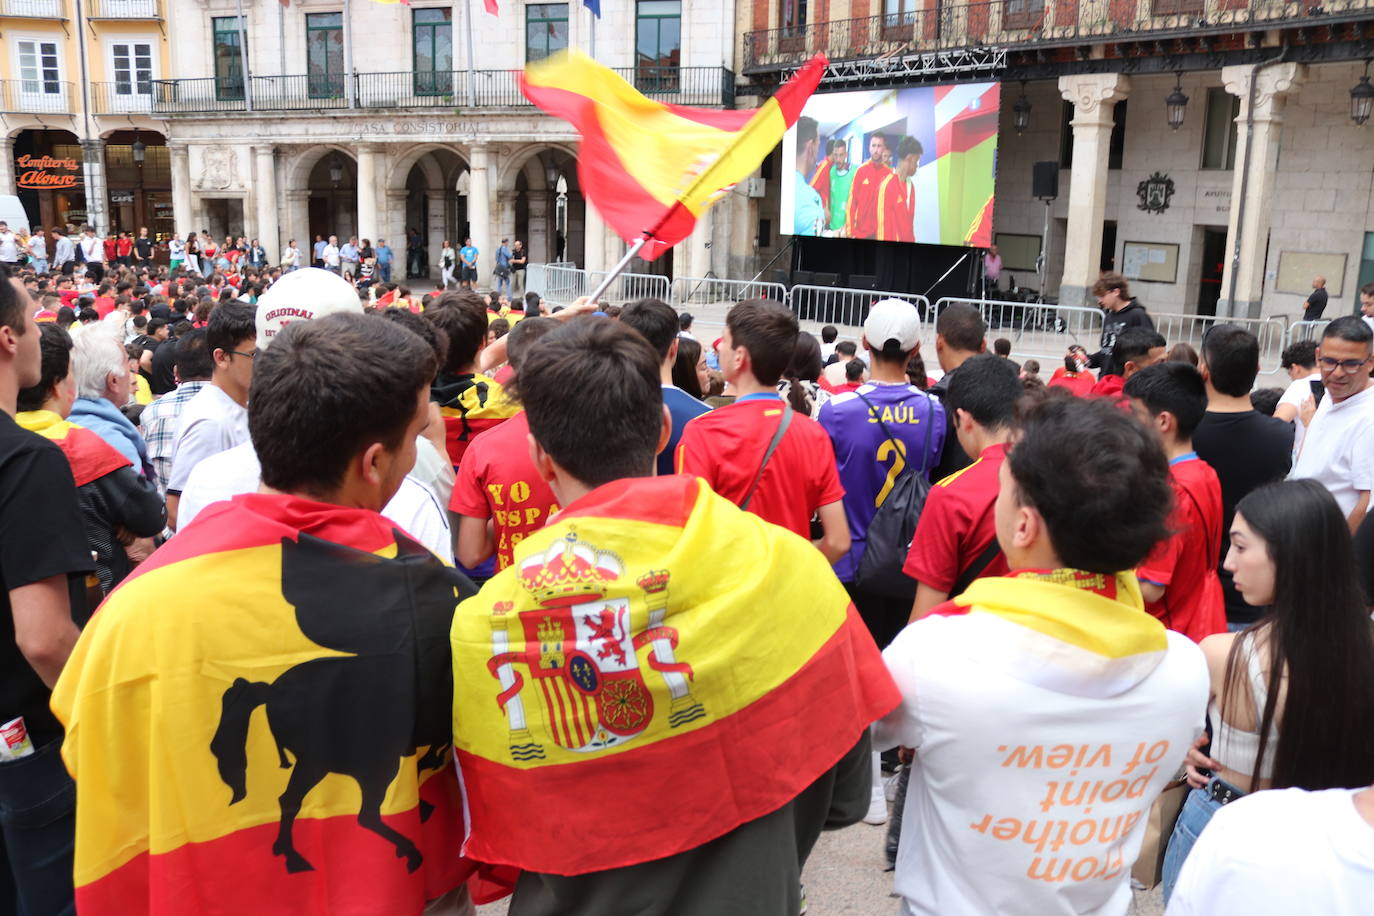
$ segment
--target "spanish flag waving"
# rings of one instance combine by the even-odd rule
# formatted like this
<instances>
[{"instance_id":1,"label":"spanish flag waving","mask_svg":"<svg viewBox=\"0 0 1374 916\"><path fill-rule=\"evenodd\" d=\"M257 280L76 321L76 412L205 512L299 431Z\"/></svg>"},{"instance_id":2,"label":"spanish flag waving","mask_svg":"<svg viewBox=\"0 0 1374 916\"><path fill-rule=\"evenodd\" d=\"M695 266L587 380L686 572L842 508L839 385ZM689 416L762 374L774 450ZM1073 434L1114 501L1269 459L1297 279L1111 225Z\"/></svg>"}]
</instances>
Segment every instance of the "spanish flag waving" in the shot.
<instances>
[{"instance_id":1,"label":"spanish flag waving","mask_svg":"<svg viewBox=\"0 0 1374 916\"><path fill-rule=\"evenodd\" d=\"M113 592L87 625L53 693L52 707L67 730L62 754L78 786L75 867L76 903L81 914L413 914L466 879L471 868L457 854L462 842L461 801L449 754L451 685L447 631L462 588L471 586L377 514L283 495L248 494L206 510Z\"/></svg>"},{"instance_id":2,"label":"spanish flag waving","mask_svg":"<svg viewBox=\"0 0 1374 916\"><path fill-rule=\"evenodd\" d=\"M569 121L583 137L577 167L582 190L603 218L628 244L646 234L651 236L639 255L649 261L690 234L697 218L735 184L749 175L780 141L820 82L828 61L822 55L812 59L768 101L757 110L718 110L683 107L648 99L617 74L583 54L569 50L528 66L520 84L528 100L548 113Z\"/></svg>"},{"instance_id":3,"label":"spanish flag waving","mask_svg":"<svg viewBox=\"0 0 1374 916\"><path fill-rule=\"evenodd\" d=\"M543 873L575 875L636 864L693 849L787 804L846 754L870 724L896 706L900 697L869 634L824 558L806 540L737 509L696 477L675 476L614 481L584 496L519 545L514 563L459 608L452 630L455 675L454 740L471 821L467 853L480 861Z\"/></svg>"}]
</instances>

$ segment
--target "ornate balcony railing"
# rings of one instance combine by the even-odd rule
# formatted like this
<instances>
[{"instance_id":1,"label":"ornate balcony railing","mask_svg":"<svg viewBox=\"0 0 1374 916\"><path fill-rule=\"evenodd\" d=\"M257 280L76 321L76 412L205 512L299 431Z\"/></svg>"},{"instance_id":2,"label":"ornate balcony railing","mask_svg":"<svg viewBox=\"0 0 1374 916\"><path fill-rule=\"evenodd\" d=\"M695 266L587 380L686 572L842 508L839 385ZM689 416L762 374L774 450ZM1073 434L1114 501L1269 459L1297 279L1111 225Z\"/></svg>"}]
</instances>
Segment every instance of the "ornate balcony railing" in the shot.
<instances>
[{"instance_id":1,"label":"ornate balcony railing","mask_svg":"<svg viewBox=\"0 0 1374 916\"><path fill-rule=\"evenodd\" d=\"M66 18L66 12L62 0L0 0L0 17L30 18L45 19L59 19Z\"/></svg>"},{"instance_id":2,"label":"ornate balcony railing","mask_svg":"<svg viewBox=\"0 0 1374 916\"><path fill-rule=\"evenodd\" d=\"M530 107L519 89L519 70L457 71L378 73L253 76L247 88L241 78L201 78L152 81L151 112L156 115L199 114L250 110L266 112L345 109L446 109ZM721 67L643 67L617 69L618 73L650 97L679 104L733 108L735 96L734 73Z\"/></svg>"},{"instance_id":3,"label":"ornate balcony railing","mask_svg":"<svg viewBox=\"0 0 1374 916\"><path fill-rule=\"evenodd\" d=\"M87 19L102 20L157 20L162 18L159 0L88 0L86 14Z\"/></svg>"},{"instance_id":4,"label":"ornate balcony railing","mask_svg":"<svg viewBox=\"0 0 1374 916\"><path fill-rule=\"evenodd\" d=\"M824 53L833 61L888 57L906 54L986 46L1011 47L1034 44L1070 44L1124 39L1161 38L1182 34L1193 36L1301 25L1328 25L1367 17L1374 12L1374 0L975 0L968 2L917 0L920 7L882 16L826 22L746 33L744 44L745 72L759 72L792 67L816 53Z\"/></svg>"},{"instance_id":5,"label":"ornate balcony railing","mask_svg":"<svg viewBox=\"0 0 1374 916\"><path fill-rule=\"evenodd\" d=\"M135 113L151 113L153 96L151 81L136 81L120 82L94 82L89 85L91 113L98 115L119 115Z\"/></svg>"}]
</instances>

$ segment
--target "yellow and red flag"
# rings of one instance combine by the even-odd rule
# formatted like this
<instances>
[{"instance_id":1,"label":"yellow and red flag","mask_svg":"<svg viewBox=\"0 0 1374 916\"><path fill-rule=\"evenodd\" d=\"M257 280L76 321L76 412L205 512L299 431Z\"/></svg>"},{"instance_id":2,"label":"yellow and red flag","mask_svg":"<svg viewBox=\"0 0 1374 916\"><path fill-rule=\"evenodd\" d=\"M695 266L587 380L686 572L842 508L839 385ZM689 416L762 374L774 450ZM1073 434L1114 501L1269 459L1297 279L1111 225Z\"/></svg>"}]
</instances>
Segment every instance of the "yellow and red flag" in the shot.
<instances>
[{"instance_id":1,"label":"yellow and red flag","mask_svg":"<svg viewBox=\"0 0 1374 916\"><path fill-rule=\"evenodd\" d=\"M55 442L69 462L76 486L80 487L125 467L130 467L132 463L96 433L64 419L54 412L45 410L19 412L15 417L17 424Z\"/></svg>"},{"instance_id":2,"label":"yellow and red flag","mask_svg":"<svg viewBox=\"0 0 1374 916\"><path fill-rule=\"evenodd\" d=\"M604 220L628 243L651 234L639 255L649 261L690 234L697 218L735 184L749 175L780 141L820 82L828 61L820 55L808 62L760 108L753 110L720 110L685 107L648 99L617 74L583 54L569 50L528 66L520 83L529 101L548 113L569 121L583 137L578 157L578 175L583 195L592 202Z\"/></svg>"},{"instance_id":3,"label":"yellow and red flag","mask_svg":"<svg viewBox=\"0 0 1374 916\"><path fill-rule=\"evenodd\" d=\"M459 789L449 755L451 687L448 630L463 580L376 513L281 495L248 494L208 509L151 557L104 602L83 632L53 694L52 707L67 729L62 753L77 786L75 898L82 915L235 913L348 914L413 913L467 879L471 866L459 856L463 830Z\"/></svg>"},{"instance_id":4,"label":"yellow and red flag","mask_svg":"<svg viewBox=\"0 0 1374 916\"><path fill-rule=\"evenodd\" d=\"M810 543L737 508L691 476L612 481L580 499L518 545L514 562L459 608L453 624L454 744L465 788L470 831L466 852L479 861L544 873L574 875L640 863L692 849L787 804L850 750L870 723L893 709L901 699L872 639L832 571Z\"/></svg>"},{"instance_id":5,"label":"yellow and red flag","mask_svg":"<svg viewBox=\"0 0 1374 916\"><path fill-rule=\"evenodd\" d=\"M481 373L458 375L440 375L431 388L431 399L438 404L445 426L446 445L450 459L455 469L460 465L463 456L474 437L514 416L520 411L520 407L508 398L500 383Z\"/></svg>"}]
</instances>

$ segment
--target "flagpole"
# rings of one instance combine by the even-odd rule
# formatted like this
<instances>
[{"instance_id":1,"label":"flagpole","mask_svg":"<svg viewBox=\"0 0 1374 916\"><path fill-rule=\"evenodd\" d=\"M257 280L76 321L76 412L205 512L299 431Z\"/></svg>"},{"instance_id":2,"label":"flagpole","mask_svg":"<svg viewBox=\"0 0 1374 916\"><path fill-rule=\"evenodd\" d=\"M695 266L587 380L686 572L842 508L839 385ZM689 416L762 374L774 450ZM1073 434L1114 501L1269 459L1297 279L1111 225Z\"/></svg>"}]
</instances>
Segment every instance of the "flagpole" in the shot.
<instances>
[{"instance_id":1,"label":"flagpole","mask_svg":"<svg viewBox=\"0 0 1374 916\"><path fill-rule=\"evenodd\" d=\"M630 262L652 236L646 232L632 244L626 253L590 295L589 299L593 302L599 300L600 296L605 293L615 279L628 267Z\"/></svg>"},{"instance_id":2,"label":"flagpole","mask_svg":"<svg viewBox=\"0 0 1374 916\"><path fill-rule=\"evenodd\" d=\"M477 106L475 88L475 71L473 27L473 9L472 0L467 0L465 7L465 26L467 50L468 87L467 94L469 107L475 109Z\"/></svg>"}]
</instances>

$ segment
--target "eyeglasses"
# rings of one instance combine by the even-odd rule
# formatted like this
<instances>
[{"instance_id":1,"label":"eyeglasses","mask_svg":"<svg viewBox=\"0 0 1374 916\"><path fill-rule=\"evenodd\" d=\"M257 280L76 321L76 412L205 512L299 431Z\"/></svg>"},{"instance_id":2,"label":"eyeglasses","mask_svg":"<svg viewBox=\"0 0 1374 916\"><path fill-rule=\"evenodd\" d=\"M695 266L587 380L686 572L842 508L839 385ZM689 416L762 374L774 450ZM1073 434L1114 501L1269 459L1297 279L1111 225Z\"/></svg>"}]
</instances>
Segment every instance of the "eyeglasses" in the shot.
<instances>
[{"instance_id":1,"label":"eyeglasses","mask_svg":"<svg viewBox=\"0 0 1374 916\"><path fill-rule=\"evenodd\" d=\"M1334 371L1338 366L1347 373L1354 373L1361 369L1368 361L1368 357L1361 359L1352 359L1340 360L1330 357L1322 357L1317 360L1322 368L1329 371Z\"/></svg>"},{"instance_id":2,"label":"eyeglasses","mask_svg":"<svg viewBox=\"0 0 1374 916\"><path fill-rule=\"evenodd\" d=\"M257 354L256 351L251 352L233 351L229 351L231 356L241 356L253 360Z\"/></svg>"}]
</instances>

